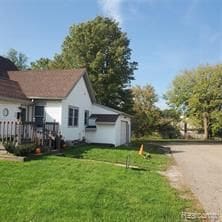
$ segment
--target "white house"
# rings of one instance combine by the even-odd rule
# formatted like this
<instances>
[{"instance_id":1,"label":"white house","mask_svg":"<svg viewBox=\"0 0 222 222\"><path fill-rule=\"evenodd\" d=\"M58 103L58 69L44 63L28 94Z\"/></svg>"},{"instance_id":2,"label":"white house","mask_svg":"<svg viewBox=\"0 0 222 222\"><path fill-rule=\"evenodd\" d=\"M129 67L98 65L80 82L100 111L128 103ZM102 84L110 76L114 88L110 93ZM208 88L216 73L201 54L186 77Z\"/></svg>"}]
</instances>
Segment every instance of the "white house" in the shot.
<instances>
[{"instance_id":1,"label":"white house","mask_svg":"<svg viewBox=\"0 0 222 222\"><path fill-rule=\"evenodd\" d=\"M8 71L3 74L0 73L0 122L7 121L15 121L18 119L28 122L33 122L40 130L45 122L57 122L59 125L59 130L66 141L85 140L89 143L99 143L110 144L117 146L130 142L131 128L131 123L129 115L111 108L97 104L92 87L85 69L77 69L73 70L55 70L35 71L31 70L25 71Z\"/></svg>"}]
</instances>

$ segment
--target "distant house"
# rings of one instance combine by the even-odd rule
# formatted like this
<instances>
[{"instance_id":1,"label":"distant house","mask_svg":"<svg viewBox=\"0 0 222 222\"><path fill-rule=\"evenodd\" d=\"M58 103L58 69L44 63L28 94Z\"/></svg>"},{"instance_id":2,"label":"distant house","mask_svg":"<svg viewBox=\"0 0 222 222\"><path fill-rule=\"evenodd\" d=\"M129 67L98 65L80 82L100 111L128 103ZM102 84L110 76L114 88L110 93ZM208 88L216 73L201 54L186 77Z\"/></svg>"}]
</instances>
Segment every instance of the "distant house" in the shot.
<instances>
[{"instance_id":1,"label":"distant house","mask_svg":"<svg viewBox=\"0 0 222 222\"><path fill-rule=\"evenodd\" d=\"M96 99L86 69L64 70L55 70L35 71L31 70L25 71L16 71L15 67L4 67L3 63L0 59L0 122L7 121L15 121L19 120L23 122L32 122L40 131L46 122L57 122L59 126L59 130L66 141L72 142L72 141L85 139L87 143L98 143L111 144L116 146L130 142L131 126L130 116L120 111L96 103ZM1 136L1 128L0 133Z\"/></svg>"}]
</instances>

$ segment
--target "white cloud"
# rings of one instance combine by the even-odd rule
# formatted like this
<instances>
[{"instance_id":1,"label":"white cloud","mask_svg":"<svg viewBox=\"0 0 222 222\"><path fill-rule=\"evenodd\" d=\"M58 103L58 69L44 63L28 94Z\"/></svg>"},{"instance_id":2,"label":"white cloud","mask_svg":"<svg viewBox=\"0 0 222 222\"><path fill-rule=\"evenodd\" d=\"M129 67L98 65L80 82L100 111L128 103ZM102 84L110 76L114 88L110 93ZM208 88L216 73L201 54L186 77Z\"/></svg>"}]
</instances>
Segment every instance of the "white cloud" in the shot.
<instances>
[{"instance_id":1,"label":"white cloud","mask_svg":"<svg viewBox=\"0 0 222 222\"><path fill-rule=\"evenodd\" d=\"M123 22L123 17L121 11L121 6L124 0L97 0L102 9L104 15L109 17L117 21L121 25Z\"/></svg>"}]
</instances>

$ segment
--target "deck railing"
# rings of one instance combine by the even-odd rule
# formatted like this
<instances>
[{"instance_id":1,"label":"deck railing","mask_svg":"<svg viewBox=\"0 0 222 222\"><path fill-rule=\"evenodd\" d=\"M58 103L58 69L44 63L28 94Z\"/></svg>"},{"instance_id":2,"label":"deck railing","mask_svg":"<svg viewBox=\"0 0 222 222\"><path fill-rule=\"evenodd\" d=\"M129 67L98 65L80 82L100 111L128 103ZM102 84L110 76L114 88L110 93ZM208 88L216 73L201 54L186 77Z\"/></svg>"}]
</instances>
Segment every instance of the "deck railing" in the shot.
<instances>
[{"instance_id":1,"label":"deck railing","mask_svg":"<svg viewBox=\"0 0 222 222\"><path fill-rule=\"evenodd\" d=\"M34 122L30 122L10 121L0 121L0 142L19 142L17 143L33 142L37 143L39 145L44 145L45 143L49 143L48 141L50 137L54 137L58 136L59 132L59 124L56 122L45 122L41 128L37 127L35 123Z\"/></svg>"}]
</instances>

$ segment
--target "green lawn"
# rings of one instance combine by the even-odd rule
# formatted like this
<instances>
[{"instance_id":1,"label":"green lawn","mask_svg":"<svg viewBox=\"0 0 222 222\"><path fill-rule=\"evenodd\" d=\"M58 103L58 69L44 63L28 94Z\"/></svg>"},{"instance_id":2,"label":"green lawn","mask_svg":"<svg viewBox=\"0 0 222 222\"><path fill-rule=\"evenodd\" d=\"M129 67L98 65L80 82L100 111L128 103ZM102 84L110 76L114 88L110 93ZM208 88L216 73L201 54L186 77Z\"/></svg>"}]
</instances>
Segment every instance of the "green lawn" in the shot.
<instances>
[{"instance_id":1,"label":"green lawn","mask_svg":"<svg viewBox=\"0 0 222 222\"><path fill-rule=\"evenodd\" d=\"M175 222L180 221L180 215L183 210L192 206L190 202L180 199L177 194L168 184L165 178L159 175L157 171L165 168L169 163L169 159L165 155L159 154L152 154L152 160L144 160L133 149L122 147L121 149L92 146L85 146L66 150L66 157L48 156L40 159L22 163L0 161L0 222L17 222L34 221L41 222L50 221L66 222L70 221L74 222L83 221L81 222L93 221L98 222L102 221L107 222L111 221L130 222L150 222L148 221L159 222L164 221ZM144 170L138 170L128 169L104 163L89 161L84 159L103 160L110 162L120 162L124 163L127 155L130 155L130 159L135 165L139 165ZM83 158L81 160L73 157Z\"/></svg>"}]
</instances>

